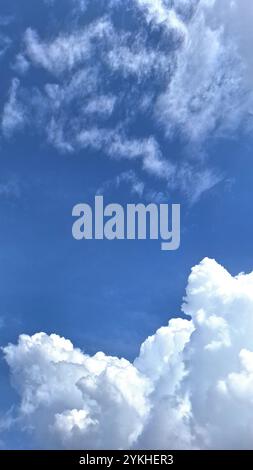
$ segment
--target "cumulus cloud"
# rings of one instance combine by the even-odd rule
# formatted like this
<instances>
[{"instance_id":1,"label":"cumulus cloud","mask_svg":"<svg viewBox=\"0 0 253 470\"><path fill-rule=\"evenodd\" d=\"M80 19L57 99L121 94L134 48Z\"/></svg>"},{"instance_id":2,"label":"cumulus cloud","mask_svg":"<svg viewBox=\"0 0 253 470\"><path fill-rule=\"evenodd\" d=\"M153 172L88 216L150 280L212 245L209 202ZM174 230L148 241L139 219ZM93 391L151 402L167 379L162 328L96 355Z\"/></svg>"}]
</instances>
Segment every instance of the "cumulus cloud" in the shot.
<instances>
[{"instance_id":1,"label":"cumulus cloud","mask_svg":"<svg viewBox=\"0 0 253 470\"><path fill-rule=\"evenodd\" d=\"M21 386L22 401L20 413L39 436L42 432L46 440L47 433L49 438L46 445L64 447L82 447L86 438L88 447L131 447L137 436L141 432L142 426L149 409L149 405L146 396L150 386L149 382L134 366L124 359L108 357L101 352L91 358L74 348L70 342L55 335L38 334L32 337L22 336L18 346L10 346L5 349L7 361L18 373L12 377L18 390ZM30 364L29 368L20 369L22 363ZM38 359L34 363L34 353ZM110 435L108 432L110 425L112 427ZM33 377L32 383L29 381Z\"/></svg>"},{"instance_id":2,"label":"cumulus cloud","mask_svg":"<svg viewBox=\"0 0 253 470\"><path fill-rule=\"evenodd\" d=\"M17 345L11 344L3 349L6 361L10 367L12 382L21 399L18 414L18 422L22 429L33 434L42 448L163 448L186 449L252 449L253 430L252 421L253 357L252 342L253 320L253 274L242 274L234 277L212 259L205 259L193 268L190 275L182 310L189 319L176 318L169 321L169 325L160 329L142 344L139 355L132 364L128 360L107 356L101 352L91 356L74 347L71 342L58 336L40 333L33 336L21 335Z\"/></svg>"}]
</instances>

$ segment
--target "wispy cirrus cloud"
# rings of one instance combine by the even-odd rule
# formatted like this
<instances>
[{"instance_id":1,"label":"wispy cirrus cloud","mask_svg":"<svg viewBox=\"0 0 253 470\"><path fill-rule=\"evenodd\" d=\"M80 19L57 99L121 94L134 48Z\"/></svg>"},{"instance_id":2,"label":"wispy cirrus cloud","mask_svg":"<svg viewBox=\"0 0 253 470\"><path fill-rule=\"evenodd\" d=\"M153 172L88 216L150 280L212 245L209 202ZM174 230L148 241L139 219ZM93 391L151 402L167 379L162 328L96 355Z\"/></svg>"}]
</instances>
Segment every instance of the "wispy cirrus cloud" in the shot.
<instances>
[{"instance_id":1,"label":"wispy cirrus cloud","mask_svg":"<svg viewBox=\"0 0 253 470\"><path fill-rule=\"evenodd\" d=\"M30 62L28 60L22 53L18 53L15 58L12 65L12 69L15 70L13 71L19 75L23 75L28 71L30 66Z\"/></svg>"},{"instance_id":2,"label":"wispy cirrus cloud","mask_svg":"<svg viewBox=\"0 0 253 470\"><path fill-rule=\"evenodd\" d=\"M203 9L200 2L197 11L188 25L188 34L177 55L175 71L169 83L165 92L161 94L157 102L156 115L169 135L179 132L186 141L201 143L210 137L225 134L230 135L238 129L247 117L247 111L252 101L251 91L247 89L245 80L244 67L233 40L225 37L223 28L221 24L214 28L208 14L215 14L215 12Z\"/></svg>"},{"instance_id":3,"label":"wispy cirrus cloud","mask_svg":"<svg viewBox=\"0 0 253 470\"><path fill-rule=\"evenodd\" d=\"M139 196L140 198L143 197L144 192L145 188L145 183L138 176L135 171L131 170L129 170L121 173L114 178L111 179L104 182L102 186L97 190L97 194L103 194L108 190L112 188L119 188L124 184L129 186L130 188L130 192L135 195Z\"/></svg>"},{"instance_id":4,"label":"wispy cirrus cloud","mask_svg":"<svg viewBox=\"0 0 253 470\"><path fill-rule=\"evenodd\" d=\"M177 8L175 8L175 5L171 5L167 2L163 0L135 0L136 4L145 12L147 21L163 26L169 31L176 34L177 38L184 37L187 35L187 28L184 22L178 14ZM175 2L183 7L183 11L188 10L188 7L185 2Z\"/></svg>"},{"instance_id":5,"label":"wispy cirrus cloud","mask_svg":"<svg viewBox=\"0 0 253 470\"><path fill-rule=\"evenodd\" d=\"M76 31L72 34L66 35L62 34L52 41L42 42L35 31L29 28L26 32L24 39L27 55L33 64L41 67L49 71L54 75L58 76L66 71L70 71L74 68L91 58L91 57L94 52L95 42L101 43L113 34L111 23L106 20L101 19L89 25L84 31Z\"/></svg>"},{"instance_id":6,"label":"wispy cirrus cloud","mask_svg":"<svg viewBox=\"0 0 253 470\"><path fill-rule=\"evenodd\" d=\"M3 110L2 119L2 129L3 133L6 137L10 137L14 131L22 129L25 125L26 117L25 107L22 103L17 97L19 88L20 87L20 83L18 79L13 79L9 92L8 100L5 105Z\"/></svg>"},{"instance_id":7,"label":"wispy cirrus cloud","mask_svg":"<svg viewBox=\"0 0 253 470\"><path fill-rule=\"evenodd\" d=\"M14 66L17 73L31 73L35 69L43 70L47 73L44 84L35 84L29 91L21 82L19 86L13 84L3 113L2 130L5 135L21 129L26 125L36 127L38 132L44 134L48 142L62 152L74 152L82 147L102 150L110 157L126 158L129 162L142 161L141 168L156 178L167 179L167 184L171 189L178 188L193 201L197 201L201 195L220 181L219 170L212 169L212 164L202 157L206 142L223 137L231 137L241 130L249 133L252 127L252 115L253 95L248 82L251 68L248 50L250 28L243 30L242 21L237 19L238 2L226 2L222 6L214 0L180 0L168 3L162 0L128 0L127 5L120 0L109 2L106 17L104 8L97 6L97 18L82 26L74 22L71 28L42 39L32 26L25 31L23 46ZM170 153L175 139L179 139L183 147L190 147L194 157L189 161L187 152L180 159ZM115 8L124 10L129 17L129 26L119 27L115 22L114 14ZM147 123L145 131L141 136L134 130L141 128L146 119ZM130 16L134 12L138 13L133 23ZM84 13L81 7L79 11L80 19ZM85 9L90 7L89 2L85 2ZM72 2L78 10L78 2Z\"/></svg>"},{"instance_id":8,"label":"wispy cirrus cloud","mask_svg":"<svg viewBox=\"0 0 253 470\"><path fill-rule=\"evenodd\" d=\"M17 179L13 178L11 178L6 181L4 181L0 180L0 198L11 199L16 199L20 197L21 191L20 185ZM0 324L1 326L1 322L0 320Z\"/></svg>"},{"instance_id":9,"label":"wispy cirrus cloud","mask_svg":"<svg viewBox=\"0 0 253 470\"><path fill-rule=\"evenodd\" d=\"M0 59L5 55L11 44L11 39L7 36L0 33Z\"/></svg>"}]
</instances>

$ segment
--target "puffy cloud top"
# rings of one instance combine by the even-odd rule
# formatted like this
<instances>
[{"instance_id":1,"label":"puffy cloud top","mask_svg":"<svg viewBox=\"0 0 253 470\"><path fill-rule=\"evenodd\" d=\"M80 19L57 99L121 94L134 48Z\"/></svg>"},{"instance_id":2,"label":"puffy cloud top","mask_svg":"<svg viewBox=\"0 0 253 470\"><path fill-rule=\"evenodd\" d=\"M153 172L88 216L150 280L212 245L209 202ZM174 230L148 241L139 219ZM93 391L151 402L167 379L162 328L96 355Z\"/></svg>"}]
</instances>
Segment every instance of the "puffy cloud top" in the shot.
<instances>
[{"instance_id":1,"label":"puffy cloud top","mask_svg":"<svg viewBox=\"0 0 253 470\"><path fill-rule=\"evenodd\" d=\"M41 446L45 448L141 448L209 449L252 448L253 434L252 418L253 364L253 274L241 274L234 277L213 260L206 259L192 269L182 309L189 319L176 318L171 320L168 326L160 329L141 346L140 353L133 364L126 360L107 356L101 352L91 357L73 346L71 342L58 336L40 333L33 336L21 335L17 345L11 344L4 348L5 357L11 371L12 381L21 399L18 415L18 422L28 432L32 432Z\"/></svg>"}]
</instances>

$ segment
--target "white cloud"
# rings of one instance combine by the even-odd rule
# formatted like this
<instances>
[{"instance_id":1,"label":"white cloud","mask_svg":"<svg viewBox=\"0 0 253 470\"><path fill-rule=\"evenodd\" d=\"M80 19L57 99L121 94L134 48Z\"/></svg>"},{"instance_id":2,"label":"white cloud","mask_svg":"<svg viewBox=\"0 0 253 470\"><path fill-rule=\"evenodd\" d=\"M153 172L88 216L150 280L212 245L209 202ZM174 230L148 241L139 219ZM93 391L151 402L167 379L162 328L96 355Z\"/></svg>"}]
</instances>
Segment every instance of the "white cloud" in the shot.
<instances>
[{"instance_id":1,"label":"white cloud","mask_svg":"<svg viewBox=\"0 0 253 470\"><path fill-rule=\"evenodd\" d=\"M137 175L135 171L131 170L129 170L121 173L114 178L106 181L103 184L97 191L97 194L103 194L108 190L111 188L118 188L123 184L129 185L131 193L140 197L142 197L144 193L145 185L145 184Z\"/></svg>"},{"instance_id":2,"label":"white cloud","mask_svg":"<svg viewBox=\"0 0 253 470\"><path fill-rule=\"evenodd\" d=\"M209 23L214 27L221 26L224 28L224 39L228 41L233 40L236 48L243 61L244 66L246 69L246 76L248 73L248 78L251 86L252 86L253 74L253 62L251 48L253 37L252 25L253 13L253 3L249 0L245 0L241 1L237 0L224 0L221 2L214 0L214 6L212 11L207 11Z\"/></svg>"},{"instance_id":3,"label":"white cloud","mask_svg":"<svg viewBox=\"0 0 253 470\"><path fill-rule=\"evenodd\" d=\"M131 35L129 32L117 31L109 19L102 17L82 29L75 29L73 33L60 34L54 38L46 41L42 41L34 30L27 29L24 39L27 58L36 66L40 66L56 76L62 76L62 74L73 70L78 67L87 67L87 63L93 58L97 51L98 46L100 49L99 65L102 65L103 61L109 66L112 72L117 72L126 77L130 75L137 77L138 80L144 79L152 73L160 74L164 74L169 71L170 63L167 56L156 50L147 49L143 37L142 31L136 35Z\"/></svg>"},{"instance_id":4,"label":"white cloud","mask_svg":"<svg viewBox=\"0 0 253 470\"><path fill-rule=\"evenodd\" d=\"M91 357L74 348L70 342L55 335L38 334L32 337L22 336L17 347L9 346L5 351L9 365L15 369L17 373L13 377L16 386L23 396L20 411L23 418L39 437L43 435L47 441L46 445L64 447L83 447L85 439L87 447L118 447L131 446L141 430L149 409L149 405L146 396L150 387L148 379L141 375L134 366L124 359L108 357L101 353ZM107 432L111 425L111 433Z\"/></svg>"},{"instance_id":5,"label":"white cloud","mask_svg":"<svg viewBox=\"0 0 253 470\"><path fill-rule=\"evenodd\" d=\"M169 6L170 2L162 0L135 0L138 5L146 12L148 21L153 21L157 24L164 24L168 29L177 33L183 36L187 35L187 29L184 23L180 18L177 13L175 9Z\"/></svg>"},{"instance_id":6,"label":"white cloud","mask_svg":"<svg viewBox=\"0 0 253 470\"><path fill-rule=\"evenodd\" d=\"M172 138L177 131L189 142L204 142L209 136L233 132L249 119L253 103L253 98L246 81L246 73L251 73L251 61L250 46L252 37L250 25L253 15L252 6L248 7L249 3L241 9L238 1L192 0L188 2L181 0L170 2L163 0L134 0L136 7L145 13L148 22L164 26L166 30L174 32L173 36L162 40L167 47L154 47L147 46L145 33L141 25L139 31L125 33L116 31L109 20L101 18L82 30L76 30L71 34L61 34L53 40L41 41L34 30L28 29L25 36L26 52L28 57L33 63L41 66L58 76L79 66L86 66L85 62L94 56L96 44L99 44L103 51L98 63L105 61L113 73L119 73L126 77L133 74L139 84L152 73L156 73L156 83L167 81L166 91L161 93L154 110L154 118L162 123L168 137ZM140 92L140 103L145 97L145 93Z\"/></svg>"},{"instance_id":7,"label":"white cloud","mask_svg":"<svg viewBox=\"0 0 253 470\"><path fill-rule=\"evenodd\" d=\"M5 136L7 137L11 136L14 131L22 129L25 123L26 119L25 110L22 104L17 97L17 94L19 89L20 83L18 79L13 79L9 93L9 97L7 102L4 107L2 115L2 130Z\"/></svg>"},{"instance_id":8,"label":"white cloud","mask_svg":"<svg viewBox=\"0 0 253 470\"><path fill-rule=\"evenodd\" d=\"M12 67L15 72L21 75L23 75L29 70L30 64L26 57L21 53L18 53L16 57Z\"/></svg>"},{"instance_id":9,"label":"white cloud","mask_svg":"<svg viewBox=\"0 0 253 470\"><path fill-rule=\"evenodd\" d=\"M83 148L90 147L97 150L103 149L110 157L117 159L124 159L133 160L140 159L142 160L143 168L146 172L166 180L169 180L174 171L173 165L163 158L163 157L158 144L155 138L151 137L147 139L140 139L128 138L119 130L114 131L104 129L92 128L88 130L82 131L78 137L79 145Z\"/></svg>"},{"instance_id":10,"label":"white cloud","mask_svg":"<svg viewBox=\"0 0 253 470\"><path fill-rule=\"evenodd\" d=\"M31 337L24 335L20 336L18 344L5 347L4 353L12 375L12 381L21 399L18 418L22 428L34 435L42 447L65 448L129 448L220 449L245 448L252 449L253 430L252 418L253 362L252 338L253 324L253 273L232 276L213 260L206 259L191 270L183 310L192 319L186 320L178 318L170 321L169 325L160 329L141 346L140 354L133 364L126 360L109 357L100 352L92 357L76 348L68 341L56 335L37 334Z\"/></svg>"},{"instance_id":11,"label":"white cloud","mask_svg":"<svg viewBox=\"0 0 253 470\"><path fill-rule=\"evenodd\" d=\"M83 12L85 11L90 1L91 0L69 0L70 5L71 3L80 13L80 11ZM57 0L44 0L45 3L51 6L53 6L56 2L57 4ZM61 2L58 0L58 4L59 3Z\"/></svg>"},{"instance_id":12,"label":"white cloud","mask_svg":"<svg viewBox=\"0 0 253 470\"><path fill-rule=\"evenodd\" d=\"M172 138L178 131L185 140L196 143L203 143L211 136L227 134L232 135L242 124L247 129L251 129L251 117L253 105L253 98L248 79L252 74L253 69L250 45L252 41L251 24L253 16L253 7L248 0L241 6L238 0L218 2L214 0L178 0L171 2L164 0L132 0L135 6L143 12L147 21L162 26L175 33L155 43L149 43L146 32L140 22L139 30L129 31L116 30L110 19L102 17L81 29L73 28L73 32L61 33L54 38L41 40L33 29L28 29L25 34L25 55L19 53L17 64L20 70L28 67L27 59L35 66L40 66L63 80L59 85L62 95L68 92L64 78L67 72L71 72L73 77L73 70L83 71L91 67L90 60L101 81L100 95L107 95L104 89L106 72L102 66L106 63L110 70L108 74L119 74L126 78L132 75L136 80L135 86L138 91L139 106L145 111L142 105L150 94L142 84L150 76L154 82L154 86L163 89L153 110L153 118L162 124L168 138ZM123 104L129 106L128 115L132 113L131 107L132 103L129 99ZM109 5L113 10L114 2ZM96 68L93 64L96 56ZM69 115L69 110L62 110ZM147 115L151 111L149 105Z\"/></svg>"},{"instance_id":13,"label":"white cloud","mask_svg":"<svg viewBox=\"0 0 253 470\"><path fill-rule=\"evenodd\" d=\"M162 77L170 72L170 61L164 53L154 50L148 50L142 43L141 36L138 41L134 40L132 46L125 45L122 37L118 45L116 43L104 58L114 73L117 72L125 77L132 76L136 77L139 82L150 76L153 72L159 81Z\"/></svg>"},{"instance_id":14,"label":"white cloud","mask_svg":"<svg viewBox=\"0 0 253 470\"><path fill-rule=\"evenodd\" d=\"M108 117L112 114L116 102L116 98L115 96L107 95L101 95L90 99L87 104L84 108L84 112L88 114L102 115Z\"/></svg>"},{"instance_id":15,"label":"white cloud","mask_svg":"<svg viewBox=\"0 0 253 470\"><path fill-rule=\"evenodd\" d=\"M0 60L5 55L10 46L12 41L11 40L9 37L0 33ZM0 25L1 27L1 23Z\"/></svg>"},{"instance_id":16,"label":"white cloud","mask_svg":"<svg viewBox=\"0 0 253 470\"><path fill-rule=\"evenodd\" d=\"M96 20L81 27L78 21L73 22L69 29L43 38L32 28L26 31L21 51L17 56L14 70L20 74L32 73L34 66L46 70L45 80L49 82L27 89L22 85L13 85L4 112L2 123L3 132L6 136L23 127L24 122L37 129L47 141L61 152L77 152L80 147L103 151L108 157L128 159L136 171L135 161L139 159L143 170L167 183L167 190L178 189L193 203L220 181L219 172L212 168L212 164L202 157L211 138L224 137L235 138L239 131L252 132L253 106L252 80L253 70L250 45L252 41L251 24L253 10L248 0L242 8L238 0L219 2L215 0L129 0L127 4L131 12L136 11L136 25L118 27L114 21L115 8L122 8L127 15L128 11L123 0L109 2L106 18L102 6ZM189 147L178 159L167 150L175 138L191 148L192 157L189 163ZM147 122L144 136L137 135ZM92 4L84 1L85 8ZM72 2L78 9L79 2ZM82 8L79 12L82 19Z\"/></svg>"},{"instance_id":17,"label":"white cloud","mask_svg":"<svg viewBox=\"0 0 253 470\"><path fill-rule=\"evenodd\" d=\"M202 196L205 193L213 188L223 180L222 176L216 173L211 169L205 166L199 167L192 166L188 163L184 163L178 170L175 179L175 186L181 189L188 199L191 204L195 204Z\"/></svg>"},{"instance_id":18,"label":"white cloud","mask_svg":"<svg viewBox=\"0 0 253 470\"><path fill-rule=\"evenodd\" d=\"M72 34L68 35L61 34L53 40L46 42L42 42L35 31L31 29L28 29L25 34L25 39L26 53L28 57L35 65L43 67L56 76L61 75L64 71L69 71L88 60L91 56L94 46L94 41L103 41L105 37L112 34L111 24L106 20L101 19L94 23L93 23L83 31L76 31Z\"/></svg>"},{"instance_id":19,"label":"white cloud","mask_svg":"<svg viewBox=\"0 0 253 470\"><path fill-rule=\"evenodd\" d=\"M137 195L142 198L144 192L145 184L144 182L140 180L134 171L130 170L122 173L116 177L116 184L118 188L122 183L123 182L130 184L131 190L132 193Z\"/></svg>"},{"instance_id":20,"label":"white cloud","mask_svg":"<svg viewBox=\"0 0 253 470\"><path fill-rule=\"evenodd\" d=\"M216 20L219 16L219 8L216 3L200 1L195 13L187 23L188 34L176 54L176 66L174 72L165 92L158 99L156 111L156 116L163 124L168 137L179 131L186 140L192 142L204 142L211 136L226 134L230 135L240 127L247 118L253 103L253 96L246 83L243 57L238 52L236 36L226 34L230 18L229 14L223 17L223 22ZM229 13L229 7L224 10Z\"/></svg>"},{"instance_id":21,"label":"white cloud","mask_svg":"<svg viewBox=\"0 0 253 470\"><path fill-rule=\"evenodd\" d=\"M147 139L128 139L121 135L115 135L109 145L109 152L113 157L118 158L122 158L133 159L141 157L143 158L143 166L144 170L148 172L161 178L168 179L174 170L173 166L167 161L163 157L158 144L155 138L151 137Z\"/></svg>"}]
</instances>

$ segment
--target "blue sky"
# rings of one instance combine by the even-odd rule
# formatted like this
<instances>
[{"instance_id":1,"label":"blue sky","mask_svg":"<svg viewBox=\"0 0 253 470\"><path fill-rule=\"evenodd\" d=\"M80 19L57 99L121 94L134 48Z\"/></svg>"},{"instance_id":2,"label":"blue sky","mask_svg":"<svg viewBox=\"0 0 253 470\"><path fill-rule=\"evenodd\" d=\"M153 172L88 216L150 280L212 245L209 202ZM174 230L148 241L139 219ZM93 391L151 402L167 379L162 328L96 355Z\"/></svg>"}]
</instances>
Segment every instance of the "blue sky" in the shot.
<instances>
[{"instance_id":1,"label":"blue sky","mask_svg":"<svg viewBox=\"0 0 253 470\"><path fill-rule=\"evenodd\" d=\"M137 356L141 343L174 316L183 316L181 305L190 270L205 257L214 258L233 274L252 271L252 115L253 109L251 52L247 13L253 11L249 3L238 20L239 1L232 7L229 2L194 1L130 0L126 1L30 0L2 0L0 8L1 119L0 142L1 159L0 190L1 229L0 282L0 340L3 347L10 343L16 343L20 334L54 333L69 339L90 356L101 350L106 354L133 360ZM159 243L152 241L93 241L78 243L72 237L72 207L79 202L91 203L98 192L103 193L106 203L166 202L182 204L182 244L177 252L161 252ZM17 414L19 399L10 382L8 365L1 359L1 416L4 424L12 409ZM13 422L9 429L3 424L2 446L8 448L37 446Z\"/></svg>"}]
</instances>

